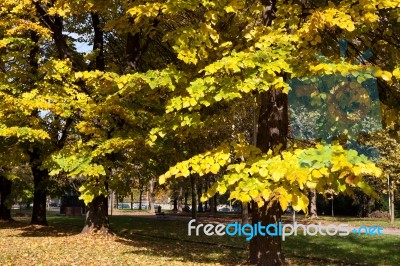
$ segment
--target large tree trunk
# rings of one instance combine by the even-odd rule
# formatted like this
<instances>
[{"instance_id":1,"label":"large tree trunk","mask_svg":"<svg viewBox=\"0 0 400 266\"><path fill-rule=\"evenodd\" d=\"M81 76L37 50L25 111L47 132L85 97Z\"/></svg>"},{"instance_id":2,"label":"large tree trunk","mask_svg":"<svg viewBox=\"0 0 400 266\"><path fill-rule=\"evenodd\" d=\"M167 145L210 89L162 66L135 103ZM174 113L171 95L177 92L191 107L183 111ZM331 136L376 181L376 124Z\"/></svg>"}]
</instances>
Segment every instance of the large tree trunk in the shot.
<instances>
[{"instance_id":1,"label":"large tree trunk","mask_svg":"<svg viewBox=\"0 0 400 266\"><path fill-rule=\"evenodd\" d=\"M270 90L260 93L261 102L260 106L257 133L257 145L264 153L270 150L277 152L286 149L288 129L288 102L287 95L280 91L271 88ZM250 263L258 265L284 265L284 258L281 247L281 238L278 236L273 237L265 236L256 236L250 240L250 252L249 259ZM266 203L263 208L259 209L255 203L252 204L252 223L256 225L259 221L265 226L270 223L278 224L281 220L281 215L282 211L278 202L274 201ZM271 26L272 22L275 17L276 7L276 0L261 0L266 7L263 13L263 21L265 26ZM268 204L268 210L265 209Z\"/></svg>"},{"instance_id":2,"label":"large tree trunk","mask_svg":"<svg viewBox=\"0 0 400 266\"><path fill-rule=\"evenodd\" d=\"M82 233L97 232L109 233L109 229L108 208L108 197L107 195L99 195L95 196L93 200L88 205L88 210L86 214L85 226L82 230ZM100 16L96 13L91 13L92 26L94 31L93 42L93 50L97 52L97 57L96 55L95 61L90 68L102 71L104 71L105 67L104 52L104 33L100 24ZM106 180L103 184L108 194L108 182ZM113 158L112 154L110 154L106 157L110 160L114 159ZM117 209L118 207L118 201L117 199Z\"/></svg>"},{"instance_id":3,"label":"large tree trunk","mask_svg":"<svg viewBox=\"0 0 400 266\"><path fill-rule=\"evenodd\" d=\"M309 217L312 219L316 219L318 217L317 214L317 194L315 190L311 190L310 193L310 211L311 216Z\"/></svg>"},{"instance_id":4,"label":"large tree trunk","mask_svg":"<svg viewBox=\"0 0 400 266\"><path fill-rule=\"evenodd\" d=\"M6 178L2 176L0 176L0 195L1 193L0 200L0 220L10 221L11 220L11 212L10 197L12 189L12 181L11 181Z\"/></svg>"},{"instance_id":5,"label":"large tree trunk","mask_svg":"<svg viewBox=\"0 0 400 266\"><path fill-rule=\"evenodd\" d=\"M280 151L286 148L288 127L287 99L287 95L279 91L271 90L260 94L261 100L260 113L258 122L257 145L264 153L270 149ZM279 236L271 237L257 236L250 240L250 263L258 265L284 265L284 258L281 248L281 239ZM267 203L271 205L266 211L265 207L258 209L256 203L252 203L252 223L256 225L259 221L265 226L270 223L276 224L281 221L281 207L276 201Z\"/></svg>"},{"instance_id":6,"label":"large tree trunk","mask_svg":"<svg viewBox=\"0 0 400 266\"><path fill-rule=\"evenodd\" d=\"M108 198L104 195L99 195L94 198L88 205L88 210L86 214L86 218L85 225L81 233L98 232L109 233L108 204Z\"/></svg>"},{"instance_id":7,"label":"large tree trunk","mask_svg":"<svg viewBox=\"0 0 400 266\"><path fill-rule=\"evenodd\" d=\"M34 180L34 191L33 208L31 220L31 224L38 225L47 225L46 214L46 202L47 190L48 170L41 170L42 162L40 156L40 151L36 146L31 153L30 151L30 165L32 173ZM32 77L36 77L38 68L37 56L39 52L39 46L37 45L39 41L39 37L37 33L32 32L30 37L33 43L35 44L30 52L29 57L29 65L30 63ZM37 110L32 114L37 117L39 113ZM32 84L34 87L34 80L32 80Z\"/></svg>"},{"instance_id":8,"label":"large tree trunk","mask_svg":"<svg viewBox=\"0 0 400 266\"><path fill-rule=\"evenodd\" d=\"M46 211L47 186L48 177L48 170L41 170L39 165L33 162L36 158L31 158L31 168L34 180L34 190L33 207L31 221L31 225L43 225L47 226Z\"/></svg>"},{"instance_id":9,"label":"large tree trunk","mask_svg":"<svg viewBox=\"0 0 400 266\"><path fill-rule=\"evenodd\" d=\"M251 239L250 244L250 263L257 265L269 266L272 265L284 265L284 258L282 253L281 242L281 236L265 236L257 235ZM253 224L256 223L261 222L264 226L268 224L275 224L278 229L280 224L278 224L281 220L281 214L282 212L279 203L276 201L272 202L272 206L267 210L267 204L260 208L258 208L257 204L253 200L252 205L252 220Z\"/></svg>"}]
</instances>

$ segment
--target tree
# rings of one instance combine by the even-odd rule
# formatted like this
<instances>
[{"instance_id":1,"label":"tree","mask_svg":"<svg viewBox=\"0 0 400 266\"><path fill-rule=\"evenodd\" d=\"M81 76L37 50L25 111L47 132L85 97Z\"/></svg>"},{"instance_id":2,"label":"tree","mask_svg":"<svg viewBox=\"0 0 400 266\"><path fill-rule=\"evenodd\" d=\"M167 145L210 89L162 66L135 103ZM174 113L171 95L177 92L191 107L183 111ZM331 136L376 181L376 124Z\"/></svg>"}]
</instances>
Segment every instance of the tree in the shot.
<instances>
[{"instance_id":1,"label":"tree","mask_svg":"<svg viewBox=\"0 0 400 266\"><path fill-rule=\"evenodd\" d=\"M258 92L260 114L258 123L257 148L249 145L241 137L235 141L216 144L216 148L199 154L177 164L159 178L161 183L171 177L184 177L227 171L204 196L203 201L217 193L224 193L230 189L230 198L245 202L254 201L253 221L276 223L280 220L280 214L290 202L294 209L307 212L309 190L325 193L336 191L353 194L352 188L357 186L369 195L376 195L363 179L364 175L380 176L381 172L372 162L355 150L343 148L339 141L306 149L299 149L287 144L286 81L290 78L343 73L343 76L351 75L358 76L357 72L365 70L366 66L357 66L332 59L339 47L332 44L342 37L352 41L353 52L358 52L356 41L374 32L382 17L398 18L398 4L393 1L379 1L375 4L345 1L339 3L316 1L288 2L278 1L263 1L266 7L259 3L248 5L243 2L224 5L203 4L200 14L204 17L196 25L197 31L187 31L191 34L181 36L175 47L180 59L197 70L180 92L169 103L166 108L165 124L153 130L152 139L168 135L196 137L215 128L222 118L208 115L206 110L221 104L230 102L252 92ZM268 238L265 242L254 237L250 247L250 262L259 265L279 265L284 263L279 238ZM377 68L375 75L388 82L398 71L387 65L391 72ZM320 47L334 63L320 62L314 56ZM220 54L211 52L211 48L223 50ZM245 158L243 163L235 163L237 158ZM253 19L264 14L264 21ZM336 124L331 120L331 129ZM254 22L250 27L248 21Z\"/></svg>"}]
</instances>

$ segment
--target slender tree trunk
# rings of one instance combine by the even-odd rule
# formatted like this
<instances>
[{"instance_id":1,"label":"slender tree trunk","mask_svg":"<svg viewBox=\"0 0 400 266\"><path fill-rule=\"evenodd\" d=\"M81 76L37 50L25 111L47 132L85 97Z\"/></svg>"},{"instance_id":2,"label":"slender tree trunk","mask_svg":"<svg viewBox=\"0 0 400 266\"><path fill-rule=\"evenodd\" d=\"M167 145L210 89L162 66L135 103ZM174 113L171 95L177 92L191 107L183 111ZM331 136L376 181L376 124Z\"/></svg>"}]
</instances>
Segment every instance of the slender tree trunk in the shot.
<instances>
[{"instance_id":1,"label":"slender tree trunk","mask_svg":"<svg viewBox=\"0 0 400 266\"><path fill-rule=\"evenodd\" d=\"M98 232L109 233L108 204L108 198L104 195L99 195L94 198L88 205L88 210L86 214L86 218L85 225L81 233Z\"/></svg>"},{"instance_id":2,"label":"slender tree trunk","mask_svg":"<svg viewBox=\"0 0 400 266\"><path fill-rule=\"evenodd\" d=\"M8 179L0 175L0 220L8 221L12 220L11 216L11 212L10 197L12 189L12 181L8 180Z\"/></svg>"},{"instance_id":3,"label":"slender tree trunk","mask_svg":"<svg viewBox=\"0 0 400 266\"><path fill-rule=\"evenodd\" d=\"M248 211L248 203L244 202L242 202L241 205L241 212L242 224L247 224L249 219L248 214L249 214Z\"/></svg>"},{"instance_id":4,"label":"slender tree trunk","mask_svg":"<svg viewBox=\"0 0 400 266\"><path fill-rule=\"evenodd\" d=\"M143 193L143 189L140 189L139 194L139 210L142 210L142 201Z\"/></svg>"},{"instance_id":5,"label":"slender tree trunk","mask_svg":"<svg viewBox=\"0 0 400 266\"><path fill-rule=\"evenodd\" d=\"M155 200L155 190L154 185L155 187L155 182L154 178L151 178L149 184L149 204L150 212L155 212L154 202Z\"/></svg>"},{"instance_id":6,"label":"slender tree trunk","mask_svg":"<svg viewBox=\"0 0 400 266\"><path fill-rule=\"evenodd\" d=\"M191 211L192 215L192 219L197 219L197 207L196 190L196 179L194 175L192 174L190 175L191 187L191 191L192 209Z\"/></svg>"},{"instance_id":7,"label":"slender tree trunk","mask_svg":"<svg viewBox=\"0 0 400 266\"><path fill-rule=\"evenodd\" d=\"M181 186L179 189L178 202L177 211L178 213L182 213L183 209L183 201L182 203L183 199L183 189Z\"/></svg>"},{"instance_id":8,"label":"slender tree trunk","mask_svg":"<svg viewBox=\"0 0 400 266\"><path fill-rule=\"evenodd\" d=\"M311 213L310 219L316 219L318 217L317 214L317 194L315 190L311 190L310 193L310 200L311 203L310 208L310 215Z\"/></svg>"},{"instance_id":9,"label":"slender tree trunk","mask_svg":"<svg viewBox=\"0 0 400 266\"><path fill-rule=\"evenodd\" d=\"M184 196L184 205L185 207L188 206L188 198L189 194L188 191L185 191Z\"/></svg>"},{"instance_id":10,"label":"slender tree trunk","mask_svg":"<svg viewBox=\"0 0 400 266\"><path fill-rule=\"evenodd\" d=\"M210 209L212 214L215 214L217 211L217 206L218 204L217 199L217 195L215 195L210 199L209 204L210 202Z\"/></svg>"},{"instance_id":11,"label":"slender tree trunk","mask_svg":"<svg viewBox=\"0 0 400 266\"><path fill-rule=\"evenodd\" d=\"M177 212L178 208L177 209L178 203L178 198L179 197L175 196L173 202L173 212Z\"/></svg>"},{"instance_id":12,"label":"slender tree trunk","mask_svg":"<svg viewBox=\"0 0 400 266\"><path fill-rule=\"evenodd\" d=\"M133 196L133 191L131 191L130 196L131 210L133 210L133 205L134 201L133 203L134 194Z\"/></svg>"},{"instance_id":13,"label":"slender tree trunk","mask_svg":"<svg viewBox=\"0 0 400 266\"><path fill-rule=\"evenodd\" d=\"M203 184L205 185L204 188L204 190L205 194L208 190L208 180L205 180L207 181ZM209 211L208 210L208 201L205 201L204 204L205 212Z\"/></svg>"},{"instance_id":14,"label":"slender tree trunk","mask_svg":"<svg viewBox=\"0 0 400 266\"><path fill-rule=\"evenodd\" d=\"M390 223L393 224L394 224L395 217L394 198L395 200L394 190L391 188L389 192L391 200L391 203L389 207L390 209Z\"/></svg>"},{"instance_id":15,"label":"slender tree trunk","mask_svg":"<svg viewBox=\"0 0 400 266\"><path fill-rule=\"evenodd\" d=\"M200 200L200 199L202 195L202 184L201 180L198 180L197 194L198 204L198 212L202 212L204 211L203 208L203 204Z\"/></svg>"},{"instance_id":16,"label":"slender tree trunk","mask_svg":"<svg viewBox=\"0 0 400 266\"><path fill-rule=\"evenodd\" d=\"M209 199L210 209L211 214L215 214L217 211L217 204L218 206L217 199L217 195L214 195L213 197ZM209 187L212 187L213 178L211 177L209 177Z\"/></svg>"}]
</instances>

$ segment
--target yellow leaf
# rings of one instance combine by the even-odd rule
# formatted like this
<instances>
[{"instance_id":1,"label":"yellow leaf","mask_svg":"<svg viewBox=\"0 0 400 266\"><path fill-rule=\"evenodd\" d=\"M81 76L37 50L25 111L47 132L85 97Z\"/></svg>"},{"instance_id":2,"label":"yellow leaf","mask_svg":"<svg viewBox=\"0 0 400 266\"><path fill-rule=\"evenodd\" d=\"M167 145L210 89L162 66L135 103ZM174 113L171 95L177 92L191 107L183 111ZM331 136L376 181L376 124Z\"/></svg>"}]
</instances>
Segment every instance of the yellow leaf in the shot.
<instances>
[{"instance_id":1,"label":"yellow leaf","mask_svg":"<svg viewBox=\"0 0 400 266\"><path fill-rule=\"evenodd\" d=\"M309 189L316 189L317 185L317 183L308 181L307 180L306 185Z\"/></svg>"},{"instance_id":2,"label":"yellow leaf","mask_svg":"<svg viewBox=\"0 0 400 266\"><path fill-rule=\"evenodd\" d=\"M286 197L285 197L281 195L279 198L279 202L281 206L281 208L284 212L286 210L288 205L288 201L287 201Z\"/></svg>"},{"instance_id":3,"label":"yellow leaf","mask_svg":"<svg viewBox=\"0 0 400 266\"><path fill-rule=\"evenodd\" d=\"M347 171L343 171L345 172L341 172L339 176L339 179L341 179L345 177L345 176L349 174L349 172Z\"/></svg>"},{"instance_id":4,"label":"yellow leaf","mask_svg":"<svg viewBox=\"0 0 400 266\"><path fill-rule=\"evenodd\" d=\"M220 165L217 163L215 164L213 164L210 168L210 170L213 174L217 174L218 173L220 169Z\"/></svg>"},{"instance_id":5,"label":"yellow leaf","mask_svg":"<svg viewBox=\"0 0 400 266\"><path fill-rule=\"evenodd\" d=\"M262 196L266 201L270 199L269 198L271 194L271 190L267 189L264 189L262 192Z\"/></svg>"},{"instance_id":6,"label":"yellow leaf","mask_svg":"<svg viewBox=\"0 0 400 266\"><path fill-rule=\"evenodd\" d=\"M394 76L398 79L400 79L400 68L396 68L393 72L393 76Z\"/></svg>"},{"instance_id":7,"label":"yellow leaf","mask_svg":"<svg viewBox=\"0 0 400 266\"><path fill-rule=\"evenodd\" d=\"M165 183L165 175L161 175L159 178L159 182L161 185Z\"/></svg>"},{"instance_id":8,"label":"yellow leaf","mask_svg":"<svg viewBox=\"0 0 400 266\"><path fill-rule=\"evenodd\" d=\"M265 177L268 175L268 170L264 168L259 168L259 172L260 176Z\"/></svg>"},{"instance_id":9,"label":"yellow leaf","mask_svg":"<svg viewBox=\"0 0 400 266\"><path fill-rule=\"evenodd\" d=\"M392 78L392 73L391 73L387 71L383 71L381 75L382 79L386 81L390 81Z\"/></svg>"},{"instance_id":10,"label":"yellow leaf","mask_svg":"<svg viewBox=\"0 0 400 266\"><path fill-rule=\"evenodd\" d=\"M317 170L313 170L312 172L312 176L316 178L320 178L324 176Z\"/></svg>"},{"instance_id":11,"label":"yellow leaf","mask_svg":"<svg viewBox=\"0 0 400 266\"><path fill-rule=\"evenodd\" d=\"M254 200L257 196L258 198L259 192L257 190L253 189L249 191L249 194Z\"/></svg>"}]
</instances>

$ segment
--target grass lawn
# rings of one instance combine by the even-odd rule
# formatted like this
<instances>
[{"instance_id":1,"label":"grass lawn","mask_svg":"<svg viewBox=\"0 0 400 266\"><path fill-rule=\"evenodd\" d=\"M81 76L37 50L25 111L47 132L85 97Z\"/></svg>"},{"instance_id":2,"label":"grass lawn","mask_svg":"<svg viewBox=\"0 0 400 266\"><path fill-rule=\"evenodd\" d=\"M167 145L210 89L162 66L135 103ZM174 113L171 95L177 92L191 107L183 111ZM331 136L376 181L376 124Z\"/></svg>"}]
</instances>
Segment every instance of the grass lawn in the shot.
<instances>
[{"instance_id":1,"label":"grass lawn","mask_svg":"<svg viewBox=\"0 0 400 266\"><path fill-rule=\"evenodd\" d=\"M84 217L71 217L49 216L49 227L38 227L28 226L28 218L23 218L18 222L10 224L6 223L0 223L0 265L151 265L240 265L245 263L248 252L246 248L248 243L243 237L193 236L187 236L187 221L152 219L136 216L114 216L110 217L111 226L116 233L116 237L95 239L91 236L83 236L79 234L84 220ZM365 237L359 236L337 237L306 237L302 236L290 237L283 243L284 252L289 260L293 265L342 265L355 264L378 265L398 265L400 258L400 236L392 236L386 235L382 237Z\"/></svg>"}]
</instances>

